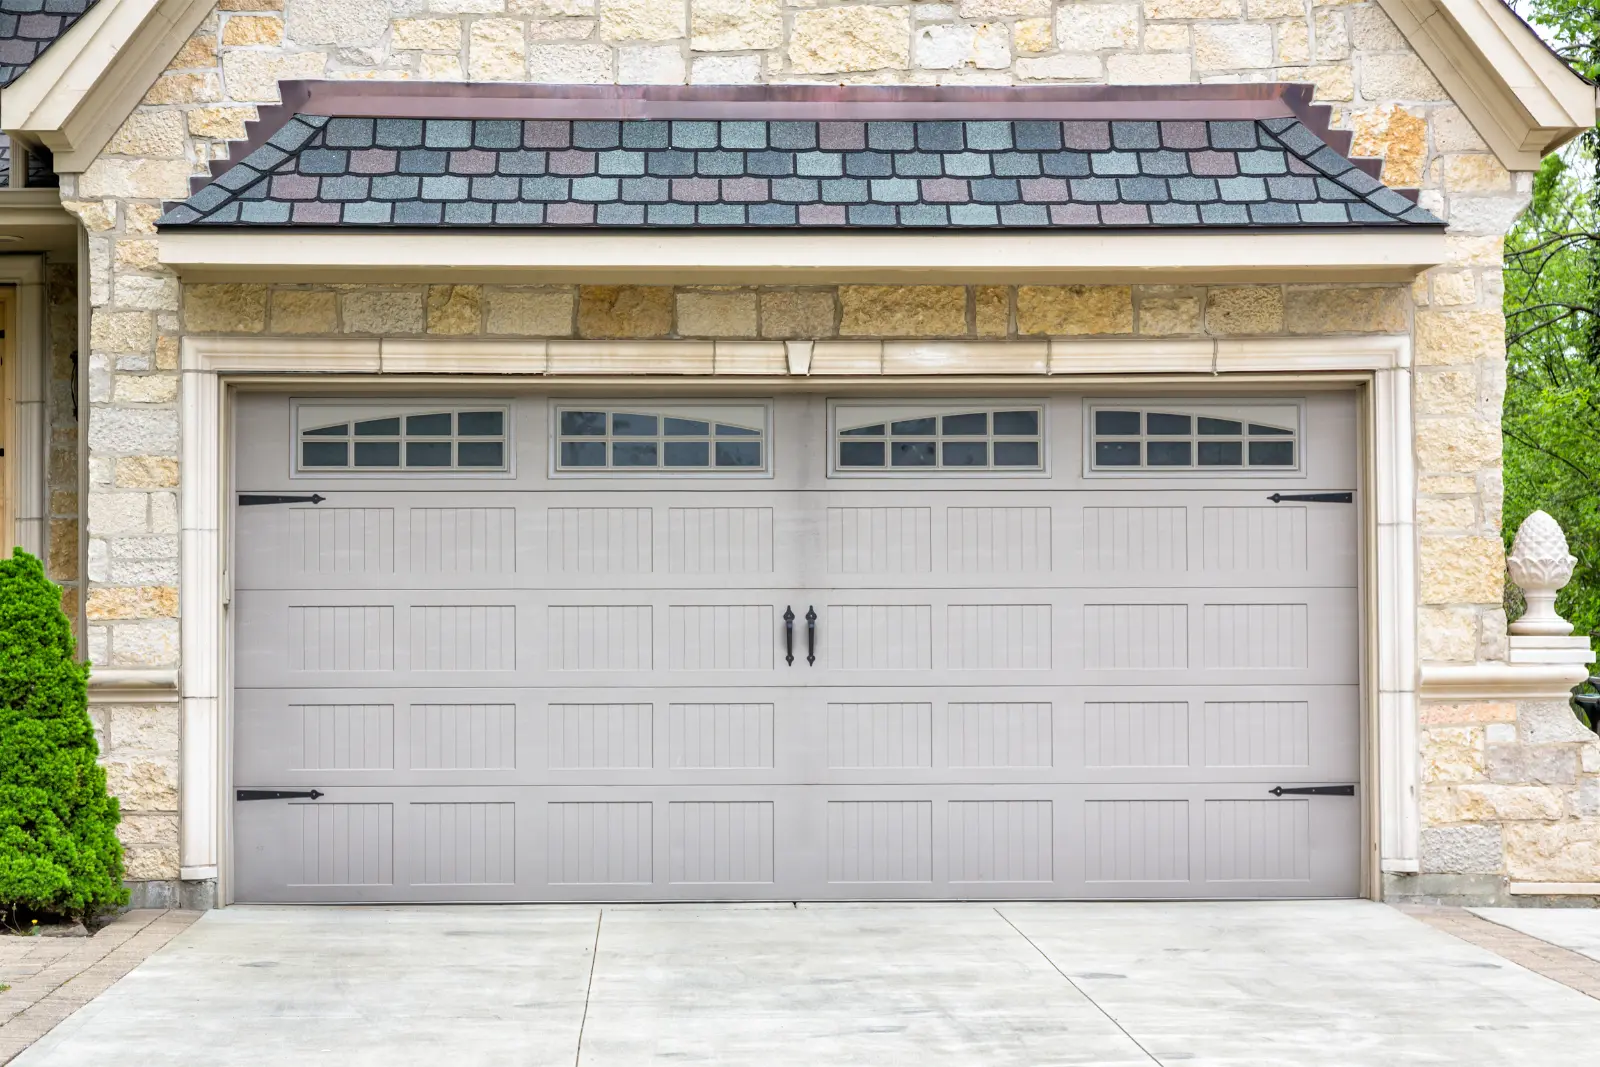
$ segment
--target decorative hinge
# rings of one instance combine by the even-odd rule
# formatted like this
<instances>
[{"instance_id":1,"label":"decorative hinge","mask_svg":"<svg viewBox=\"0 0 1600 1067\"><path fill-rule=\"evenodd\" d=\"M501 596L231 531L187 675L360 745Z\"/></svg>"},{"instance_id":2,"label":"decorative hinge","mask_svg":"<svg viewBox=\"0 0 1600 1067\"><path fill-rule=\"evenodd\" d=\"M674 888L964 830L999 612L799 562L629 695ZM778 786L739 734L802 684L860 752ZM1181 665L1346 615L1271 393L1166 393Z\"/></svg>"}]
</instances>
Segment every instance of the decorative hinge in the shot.
<instances>
[{"instance_id":1,"label":"decorative hinge","mask_svg":"<svg viewBox=\"0 0 1600 1067\"><path fill-rule=\"evenodd\" d=\"M308 799L315 800L325 795L322 791L314 789L306 791L284 790L238 789L236 793L236 801L251 801L281 799Z\"/></svg>"},{"instance_id":2,"label":"decorative hinge","mask_svg":"<svg viewBox=\"0 0 1600 1067\"><path fill-rule=\"evenodd\" d=\"M1355 787L1352 783L1345 785L1310 786L1300 787L1287 787L1277 786L1267 792L1275 796L1294 795L1343 796L1355 796Z\"/></svg>"},{"instance_id":3,"label":"decorative hinge","mask_svg":"<svg viewBox=\"0 0 1600 1067\"><path fill-rule=\"evenodd\" d=\"M245 494L240 494L238 500L239 506L303 503L319 504L327 498L319 494L300 495Z\"/></svg>"},{"instance_id":4,"label":"decorative hinge","mask_svg":"<svg viewBox=\"0 0 1600 1067\"><path fill-rule=\"evenodd\" d=\"M1353 503L1353 492L1333 492L1331 493L1285 494L1275 493L1267 498L1275 503L1286 502L1310 502Z\"/></svg>"}]
</instances>

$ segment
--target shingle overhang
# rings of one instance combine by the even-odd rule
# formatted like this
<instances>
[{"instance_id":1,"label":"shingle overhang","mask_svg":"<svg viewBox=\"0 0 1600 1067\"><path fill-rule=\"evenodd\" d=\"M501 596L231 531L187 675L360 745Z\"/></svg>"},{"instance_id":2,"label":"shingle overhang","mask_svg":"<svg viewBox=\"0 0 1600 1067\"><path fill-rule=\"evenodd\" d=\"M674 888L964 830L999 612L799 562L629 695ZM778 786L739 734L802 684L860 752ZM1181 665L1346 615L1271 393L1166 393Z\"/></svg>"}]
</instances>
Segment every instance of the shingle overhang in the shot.
<instances>
[{"instance_id":1,"label":"shingle overhang","mask_svg":"<svg viewBox=\"0 0 1600 1067\"><path fill-rule=\"evenodd\" d=\"M1134 230L1352 231L1438 228L1443 221L1377 179L1378 161L1348 159L1350 133L1329 129L1329 108L1311 105L1311 88L1304 85L992 88L713 87L433 85L305 82L284 85L284 104L266 109L231 159L218 161L160 221L163 233L204 230L605 230L1085 231Z\"/></svg>"},{"instance_id":2,"label":"shingle overhang","mask_svg":"<svg viewBox=\"0 0 1600 1067\"><path fill-rule=\"evenodd\" d=\"M32 63L94 6L96 0L0 0L0 87L8 86L25 72Z\"/></svg>"}]
</instances>

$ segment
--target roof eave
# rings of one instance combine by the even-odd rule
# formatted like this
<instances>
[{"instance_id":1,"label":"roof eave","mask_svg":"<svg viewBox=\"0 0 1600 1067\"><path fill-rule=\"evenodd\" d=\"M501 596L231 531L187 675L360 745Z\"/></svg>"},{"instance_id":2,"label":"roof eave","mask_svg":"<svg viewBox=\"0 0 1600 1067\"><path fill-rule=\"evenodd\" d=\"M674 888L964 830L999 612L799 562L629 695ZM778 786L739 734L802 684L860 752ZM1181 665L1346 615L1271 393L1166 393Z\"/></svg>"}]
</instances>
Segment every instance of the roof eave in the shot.
<instances>
[{"instance_id":1,"label":"roof eave","mask_svg":"<svg viewBox=\"0 0 1600 1067\"><path fill-rule=\"evenodd\" d=\"M45 146L53 152L58 173L81 172L90 165L212 7L214 0L101 0L0 94L0 128L24 144Z\"/></svg>"},{"instance_id":2,"label":"roof eave","mask_svg":"<svg viewBox=\"0 0 1600 1067\"><path fill-rule=\"evenodd\" d=\"M448 275L459 281L638 283L795 283L855 281L940 282L1190 282L1408 282L1420 272L1447 261L1446 239L1441 227L1408 226L1340 231L1233 231L1225 234L1200 230L1006 231L903 233L834 231L818 232L652 232L352 231L167 230L160 234L160 259L190 281L416 281Z\"/></svg>"},{"instance_id":3,"label":"roof eave","mask_svg":"<svg viewBox=\"0 0 1600 1067\"><path fill-rule=\"evenodd\" d=\"M1508 170L1534 170L1543 157L1594 125L1600 116L1600 91L1569 68L1539 37L1500 0L1379 0L1380 4Z\"/></svg>"}]
</instances>

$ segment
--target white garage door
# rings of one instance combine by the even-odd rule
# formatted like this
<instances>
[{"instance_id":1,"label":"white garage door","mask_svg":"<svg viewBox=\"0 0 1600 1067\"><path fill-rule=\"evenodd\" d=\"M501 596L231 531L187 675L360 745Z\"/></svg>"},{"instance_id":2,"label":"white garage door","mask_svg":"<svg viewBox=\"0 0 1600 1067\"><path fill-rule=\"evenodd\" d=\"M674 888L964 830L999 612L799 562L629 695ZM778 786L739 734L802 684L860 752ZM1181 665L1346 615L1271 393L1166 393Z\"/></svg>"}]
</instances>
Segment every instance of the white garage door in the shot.
<instances>
[{"instance_id":1,"label":"white garage door","mask_svg":"<svg viewBox=\"0 0 1600 1067\"><path fill-rule=\"evenodd\" d=\"M234 622L235 896L246 901L559 900L1344 896L1358 893L1358 664L1356 404L1348 394L1288 397L663 400L457 396L399 400L245 396L239 401Z\"/></svg>"}]
</instances>

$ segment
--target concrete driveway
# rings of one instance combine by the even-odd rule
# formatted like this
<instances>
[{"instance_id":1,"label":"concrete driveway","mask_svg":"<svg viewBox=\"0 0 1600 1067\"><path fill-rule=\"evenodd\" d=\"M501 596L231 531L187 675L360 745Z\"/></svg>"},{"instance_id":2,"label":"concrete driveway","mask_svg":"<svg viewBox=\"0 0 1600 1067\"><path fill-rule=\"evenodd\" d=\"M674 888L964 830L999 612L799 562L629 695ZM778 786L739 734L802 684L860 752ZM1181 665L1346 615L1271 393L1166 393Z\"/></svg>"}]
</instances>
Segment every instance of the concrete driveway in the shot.
<instances>
[{"instance_id":1,"label":"concrete driveway","mask_svg":"<svg viewBox=\"0 0 1600 1067\"><path fill-rule=\"evenodd\" d=\"M1330 903L348 908L234 908L209 914L14 1061L17 1067L100 1067L113 1063L217 1067L248 1065L607 1067L658 1063L820 1067L1118 1065L1491 1065L1592 1066L1600 1028L1600 1003L1380 904Z\"/></svg>"}]
</instances>

